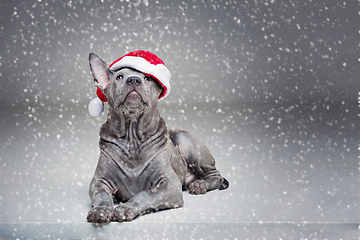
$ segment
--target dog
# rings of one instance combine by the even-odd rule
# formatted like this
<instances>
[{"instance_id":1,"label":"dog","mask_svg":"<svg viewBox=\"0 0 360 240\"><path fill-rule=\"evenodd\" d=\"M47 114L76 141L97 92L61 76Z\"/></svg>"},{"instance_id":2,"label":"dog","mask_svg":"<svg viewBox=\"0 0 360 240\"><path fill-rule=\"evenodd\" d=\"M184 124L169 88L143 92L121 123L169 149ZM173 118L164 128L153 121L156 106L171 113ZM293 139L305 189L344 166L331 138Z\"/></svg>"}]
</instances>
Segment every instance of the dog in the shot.
<instances>
[{"instance_id":1,"label":"dog","mask_svg":"<svg viewBox=\"0 0 360 240\"><path fill-rule=\"evenodd\" d=\"M131 64L125 64L118 69L108 66L103 60L93 53L89 55L90 68L96 85L106 97L108 104L108 113L107 120L102 126L100 132L100 155L96 169L89 188L89 195L93 204L87 216L87 221L104 224L113 221L121 222L130 221L139 216L147 213L167 209L183 207L182 191L188 190L190 194L204 194L209 191L216 189L222 190L228 188L229 182L221 176L215 165L215 161L206 145L196 136L186 131L175 129L168 129L164 121L160 116L157 105L159 97L163 96L165 87L169 92L169 82L166 82L170 75L166 75L166 67L152 64L148 65L154 69L162 67L160 72L151 73L138 70L142 68L131 61L138 61L148 66L143 57L151 52L139 51L143 54L131 56L126 59Z\"/></svg>"}]
</instances>

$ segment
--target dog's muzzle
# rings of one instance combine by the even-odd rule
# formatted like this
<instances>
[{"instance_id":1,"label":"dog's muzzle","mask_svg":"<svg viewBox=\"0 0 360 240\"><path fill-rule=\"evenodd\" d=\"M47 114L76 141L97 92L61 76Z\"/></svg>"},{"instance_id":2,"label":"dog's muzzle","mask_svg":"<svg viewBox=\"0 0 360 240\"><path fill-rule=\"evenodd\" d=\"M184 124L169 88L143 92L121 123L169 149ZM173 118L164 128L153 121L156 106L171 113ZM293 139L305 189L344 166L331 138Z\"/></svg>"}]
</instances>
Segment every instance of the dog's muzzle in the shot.
<instances>
[{"instance_id":1,"label":"dog's muzzle","mask_svg":"<svg viewBox=\"0 0 360 240\"><path fill-rule=\"evenodd\" d=\"M126 81L127 84L133 87L135 87L141 84L142 82L140 78L138 77L129 77Z\"/></svg>"}]
</instances>

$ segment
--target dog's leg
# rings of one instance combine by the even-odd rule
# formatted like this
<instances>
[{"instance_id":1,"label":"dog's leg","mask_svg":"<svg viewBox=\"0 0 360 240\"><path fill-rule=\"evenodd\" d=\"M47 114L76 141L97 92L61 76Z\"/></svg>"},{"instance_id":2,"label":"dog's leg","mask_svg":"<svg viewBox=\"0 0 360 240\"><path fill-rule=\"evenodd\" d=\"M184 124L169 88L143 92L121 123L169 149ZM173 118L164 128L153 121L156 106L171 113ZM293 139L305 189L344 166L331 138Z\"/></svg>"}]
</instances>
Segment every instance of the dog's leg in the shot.
<instances>
[{"instance_id":1,"label":"dog's leg","mask_svg":"<svg viewBox=\"0 0 360 240\"><path fill-rule=\"evenodd\" d=\"M113 218L112 220L121 222L128 221L132 220L139 215L154 211L165 209L183 207L182 188L180 180L170 166L162 173L158 174L154 174L157 175L156 179L157 185L151 189L142 191L125 203L122 203L114 209ZM150 182L154 182L151 179Z\"/></svg>"},{"instance_id":2,"label":"dog's leg","mask_svg":"<svg viewBox=\"0 0 360 240\"><path fill-rule=\"evenodd\" d=\"M93 179L91 183L90 190L90 197L92 201L93 206L88 213L87 218L88 222L101 223L108 223L112 220L114 204L113 203L112 197L106 190L106 186L100 182Z\"/></svg>"},{"instance_id":3,"label":"dog's leg","mask_svg":"<svg viewBox=\"0 0 360 240\"><path fill-rule=\"evenodd\" d=\"M90 184L89 193L92 203L92 209L88 212L87 219L89 222L100 223L108 223L112 220L114 205L110 189L105 183L101 181L101 178L99 178L95 175Z\"/></svg>"},{"instance_id":4,"label":"dog's leg","mask_svg":"<svg viewBox=\"0 0 360 240\"><path fill-rule=\"evenodd\" d=\"M181 152L182 156L184 157L187 162L189 171L187 175L187 179L191 179L191 182L185 182L185 184L189 184L188 187L190 194L203 194L209 191L216 189L222 190L227 188L229 184L227 180L221 176L219 172L215 166L215 161L209 150L202 140L190 133L185 131L173 130L169 131L171 139Z\"/></svg>"}]
</instances>

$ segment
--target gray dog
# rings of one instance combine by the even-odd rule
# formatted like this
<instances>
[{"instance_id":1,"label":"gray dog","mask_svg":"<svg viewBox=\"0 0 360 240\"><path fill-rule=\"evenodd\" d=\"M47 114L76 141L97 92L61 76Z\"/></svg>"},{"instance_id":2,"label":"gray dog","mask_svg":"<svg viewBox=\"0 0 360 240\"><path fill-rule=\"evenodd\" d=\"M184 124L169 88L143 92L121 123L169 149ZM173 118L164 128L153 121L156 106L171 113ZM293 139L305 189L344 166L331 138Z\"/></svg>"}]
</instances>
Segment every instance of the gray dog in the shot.
<instances>
[{"instance_id":1,"label":"gray dog","mask_svg":"<svg viewBox=\"0 0 360 240\"><path fill-rule=\"evenodd\" d=\"M160 116L157 106L159 97L163 95L165 85L156 78L157 73L145 73L138 70L137 65L126 64L115 71L92 52L89 56L90 67L96 85L106 97L109 105L108 116L100 131L100 155L97 167L90 185L89 193L93 206L86 217L89 222L100 223L108 223L112 221L130 221L140 215L159 210L182 207L183 205L182 190L188 189L191 194L204 194L208 191L216 189L226 189L229 185L228 181L221 176L215 165L215 161L207 147L200 139L186 131L178 130L168 130L164 121ZM134 56L133 60L138 60L139 56ZM119 204L116 208L113 204Z\"/></svg>"}]
</instances>

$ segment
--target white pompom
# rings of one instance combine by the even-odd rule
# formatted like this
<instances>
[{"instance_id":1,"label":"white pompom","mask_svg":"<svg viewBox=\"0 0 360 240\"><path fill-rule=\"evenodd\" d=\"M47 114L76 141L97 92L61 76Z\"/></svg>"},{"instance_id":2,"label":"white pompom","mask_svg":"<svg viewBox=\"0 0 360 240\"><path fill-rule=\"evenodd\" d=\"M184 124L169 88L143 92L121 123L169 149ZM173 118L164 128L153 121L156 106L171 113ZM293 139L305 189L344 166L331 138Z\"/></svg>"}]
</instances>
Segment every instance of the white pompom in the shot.
<instances>
[{"instance_id":1,"label":"white pompom","mask_svg":"<svg viewBox=\"0 0 360 240\"><path fill-rule=\"evenodd\" d=\"M100 116L104 109L104 103L97 97L93 99L92 99L89 104L88 107L89 114L94 117Z\"/></svg>"}]
</instances>

